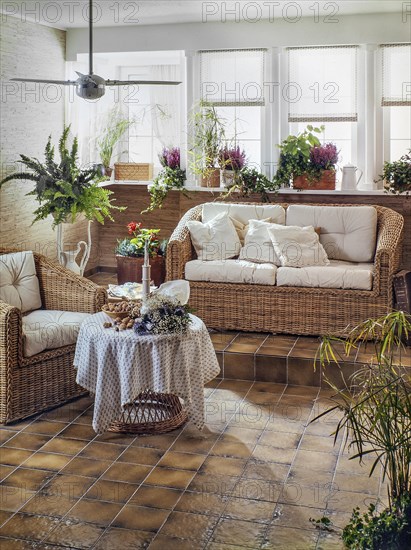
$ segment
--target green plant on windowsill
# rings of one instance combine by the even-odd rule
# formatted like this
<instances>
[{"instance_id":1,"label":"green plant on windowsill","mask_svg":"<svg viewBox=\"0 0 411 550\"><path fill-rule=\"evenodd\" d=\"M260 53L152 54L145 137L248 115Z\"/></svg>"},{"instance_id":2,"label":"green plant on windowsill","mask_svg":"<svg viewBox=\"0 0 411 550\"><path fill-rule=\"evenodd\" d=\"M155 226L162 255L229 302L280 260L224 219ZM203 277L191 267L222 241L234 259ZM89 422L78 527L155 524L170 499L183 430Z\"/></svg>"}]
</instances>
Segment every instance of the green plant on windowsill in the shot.
<instances>
[{"instance_id":1,"label":"green plant on windowsill","mask_svg":"<svg viewBox=\"0 0 411 550\"><path fill-rule=\"evenodd\" d=\"M338 413L342 415L334 433L336 441L340 433L346 433L345 443L356 452L350 459L358 459L361 463L367 455L374 457L369 476L373 475L377 467L381 466L383 478L388 480L388 507L377 512L373 505L362 516L358 509L354 510L350 521L343 531L343 539L347 547L356 550L405 550L411 547L411 373L401 365L402 342L411 332L411 316L398 310L376 320L368 320L356 327L345 338L323 337L317 356L323 369L324 377L335 393L331 399L335 404L316 417L313 422L325 415ZM374 357L347 380L343 376L343 366L335 345L344 342L346 356L359 347L372 346ZM340 368L343 388L341 389L327 378L327 369L330 365Z\"/></svg>"},{"instance_id":2,"label":"green plant on windowsill","mask_svg":"<svg viewBox=\"0 0 411 550\"><path fill-rule=\"evenodd\" d=\"M115 106L106 114L105 118L104 127L97 141L97 146L102 164L106 175L110 177L112 172L111 161L112 163L114 149L129 128L134 124L134 120L131 120L123 114L119 108ZM122 151L118 156L119 156L127 151Z\"/></svg>"},{"instance_id":3,"label":"green plant on windowsill","mask_svg":"<svg viewBox=\"0 0 411 550\"><path fill-rule=\"evenodd\" d=\"M238 192L241 197L248 197L253 194L260 194L261 202L270 202L268 192L272 192L277 193L279 188L277 184L269 179L255 168L246 166L239 171L234 183L228 187L227 191L222 193L219 197L223 200L232 197L233 193Z\"/></svg>"},{"instance_id":4,"label":"green plant on windowsill","mask_svg":"<svg viewBox=\"0 0 411 550\"><path fill-rule=\"evenodd\" d=\"M102 178L98 167L80 168L78 164L78 142L75 136L70 151L67 144L70 130L70 126L66 126L63 131L58 147L60 162L55 161L55 150L51 143L51 135L48 140L45 149L45 159L43 164L38 159L21 154L20 163L30 171L17 172L9 175L0 182L0 186L11 180L27 180L35 182L35 189L26 195L34 195L41 206L34 211L34 223L53 215L53 227L65 222L73 223L81 213L90 221L96 220L101 223L107 218L113 221L111 213L114 210L124 210L124 208L115 206L110 198L111 191L99 186L100 182L108 178Z\"/></svg>"},{"instance_id":5,"label":"green plant on windowsill","mask_svg":"<svg viewBox=\"0 0 411 550\"><path fill-rule=\"evenodd\" d=\"M383 168L383 172L375 182L375 183L384 182L384 186L385 192L389 193L400 194L404 193L409 194L411 190L411 149L407 153L401 156L399 160L392 162L385 162Z\"/></svg>"},{"instance_id":6,"label":"green plant on windowsill","mask_svg":"<svg viewBox=\"0 0 411 550\"><path fill-rule=\"evenodd\" d=\"M186 178L186 171L180 168L180 148L177 147L169 148L164 147L161 153L158 155L162 168L158 175L148 187L148 191L150 195L150 204L147 209L143 210L142 214L151 212L158 208L162 208L163 203L167 196L170 190L181 190L187 197L188 195L184 189L184 185Z\"/></svg>"},{"instance_id":7,"label":"green plant on windowsill","mask_svg":"<svg viewBox=\"0 0 411 550\"><path fill-rule=\"evenodd\" d=\"M321 145L319 138L314 134L319 134L324 130L324 126L317 128L309 124L304 131L296 135L290 135L282 141L278 147L280 150L280 155L278 167L274 180L278 187L289 187L293 179L304 174L310 175L310 152L313 147L317 147Z\"/></svg>"}]
</instances>

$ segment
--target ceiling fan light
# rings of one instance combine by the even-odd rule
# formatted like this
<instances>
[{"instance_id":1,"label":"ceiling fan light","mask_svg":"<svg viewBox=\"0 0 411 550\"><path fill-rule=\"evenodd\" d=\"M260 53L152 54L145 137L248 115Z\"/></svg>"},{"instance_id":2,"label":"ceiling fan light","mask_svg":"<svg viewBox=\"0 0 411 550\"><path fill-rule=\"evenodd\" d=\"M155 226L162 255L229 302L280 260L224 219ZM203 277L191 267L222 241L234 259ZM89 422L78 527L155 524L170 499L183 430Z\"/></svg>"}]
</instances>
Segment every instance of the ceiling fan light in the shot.
<instances>
[{"instance_id":1,"label":"ceiling fan light","mask_svg":"<svg viewBox=\"0 0 411 550\"><path fill-rule=\"evenodd\" d=\"M97 75L87 76L89 75L82 75L76 82L76 94L83 99L96 100L104 96L105 92L105 80L101 77Z\"/></svg>"}]
</instances>

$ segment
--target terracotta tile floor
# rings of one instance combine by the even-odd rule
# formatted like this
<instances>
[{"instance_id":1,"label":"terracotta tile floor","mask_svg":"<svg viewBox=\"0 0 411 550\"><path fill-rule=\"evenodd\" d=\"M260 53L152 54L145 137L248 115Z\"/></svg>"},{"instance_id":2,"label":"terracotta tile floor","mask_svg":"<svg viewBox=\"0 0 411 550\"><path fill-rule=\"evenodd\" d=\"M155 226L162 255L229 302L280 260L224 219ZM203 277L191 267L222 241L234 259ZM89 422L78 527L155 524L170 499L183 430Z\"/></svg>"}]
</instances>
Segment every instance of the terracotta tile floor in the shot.
<instances>
[{"instance_id":1,"label":"terracotta tile floor","mask_svg":"<svg viewBox=\"0 0 411 550\"><path fill-rule=\"evenodd\" d=\"M335 447L331 435L337 421L335 417L310 424L310 420L327 404L329 391L325 389L250 381L214 380L205 387L207 425L201 433L191 423L170 434L137 437L112 433L96 436L91 429L93 400L85 397L23 422L1 428L1 487L0 548L68 548L119 549L127 548L174 549L319 549L343 548L337 534L320 534L309 522L310 517L318 518L325 514L331 517L336 526L344 526L354 505L365 506L386 493L378 477L368 478L368 463L363 466L348 459L340 437Z\"/></svg>"}]
</instances>

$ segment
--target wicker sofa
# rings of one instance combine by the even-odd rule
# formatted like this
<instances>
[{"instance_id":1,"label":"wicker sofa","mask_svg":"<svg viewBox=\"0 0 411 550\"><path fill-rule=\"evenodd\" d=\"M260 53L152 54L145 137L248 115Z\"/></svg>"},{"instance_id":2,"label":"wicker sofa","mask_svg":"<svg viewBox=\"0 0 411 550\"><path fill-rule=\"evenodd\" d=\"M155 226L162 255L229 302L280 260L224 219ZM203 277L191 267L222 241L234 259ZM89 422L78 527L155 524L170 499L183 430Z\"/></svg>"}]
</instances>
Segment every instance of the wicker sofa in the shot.
<instances>
[{"instance_id":1,"label":"wicker sofa","mask_svg":"<svg viewBox=\"0 0 411 550\"><path fill-rule=\"evenodd\" d=\"M393 307L393 294L392 285L393 275L399 270L403 231L403 217L393 210L379 206L373 206L377 212L375 250L373 262L372 288L368 290L348 290L340 288L312 288L300 287L190 280L190 304L208 326L216 329L296 334L305 335L342 334L345 329L366 319L383 315ZM189 220L202 220L203 204L189 210L183 217L174 231L168 244L167 255L167 280L185 278L185 264L196 258L187 224ZM286 212L289 205L282 204ZM336 207L343 205L326 205Z\"/></svg>"},{"instance_id":2,"label":"wicker sofa","mask_svg":"<svg viewBox=\"0 0 411 550\"><path fill-rule=\"evenodd\" d=\"M87 392L76 384L76 373L73 367L75 344L68 345L55 349L49 349L28 357L24 356L24 347L22 325L23 316L20 309L0 300L0 423L7 423L21 419L62 403ZM64 268L54 263L42 255L34 253L35 270L39 282L42 310L58 310L64 312L75 312L94 313L100 310L102 305L107 302L107 294L104 289ZM16 253L20 251L0 248L0 254Z\"/></svg>"}]
</instances>

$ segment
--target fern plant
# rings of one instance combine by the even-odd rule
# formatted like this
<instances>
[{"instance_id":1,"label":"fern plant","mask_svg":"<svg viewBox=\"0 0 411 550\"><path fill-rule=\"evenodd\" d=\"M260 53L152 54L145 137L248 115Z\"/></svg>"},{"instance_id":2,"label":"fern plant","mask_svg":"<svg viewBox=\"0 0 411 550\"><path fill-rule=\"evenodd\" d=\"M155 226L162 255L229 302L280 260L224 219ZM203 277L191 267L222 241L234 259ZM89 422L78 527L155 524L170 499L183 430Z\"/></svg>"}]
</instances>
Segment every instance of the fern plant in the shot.
<instances>
[{"instance_id":1,"label":"fern plant","mask_svg":"<svg viewBox=\"0 0 411 550\"><path fill-rule=\"evenodd\" d=\"M114 221L111 214L112 210L123 210L124 208L113 205L110 196L112 192L98 185L105 178L101 178L98 167L82 169L78 166L78 139L74 137L71 149L67 145L70 129L70 125L64 128L58 147L60 162L55 161L55 149L51 142L51 136L49 136L45 149L45 160L42 164L38 159L29 157L21 154L19 162L29 171L16 172L5 177L0 183L0 187L5 183L12 180L27 180L35 182L35 188L27 194L35 196L40 205L34 212L34 218L33 223L46 218L51 214L54 218L53 227L64 222L74 222L79 214L83 214L88 220L95 220L102 224L106 218Z\"/></svg>"}]
</instances>

